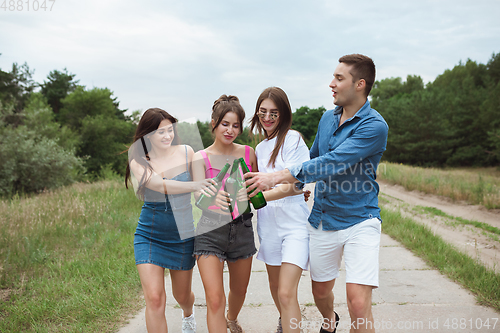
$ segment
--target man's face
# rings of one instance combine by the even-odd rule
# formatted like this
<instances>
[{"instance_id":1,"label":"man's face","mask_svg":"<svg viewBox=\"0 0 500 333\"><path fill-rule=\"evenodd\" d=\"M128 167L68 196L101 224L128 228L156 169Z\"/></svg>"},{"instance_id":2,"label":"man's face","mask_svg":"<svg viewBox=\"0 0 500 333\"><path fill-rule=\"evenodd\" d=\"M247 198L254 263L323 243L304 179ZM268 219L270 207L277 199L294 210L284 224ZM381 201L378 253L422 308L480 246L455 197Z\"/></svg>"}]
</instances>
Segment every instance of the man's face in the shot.
<instances>
[{"instance_id":1,"label":"man's face","mask_svg":"<svg viewBox=\"0 0 500 333\"><path fill-rule=\"evenodd\" d=\"M353 78L350 72L352 66L344 63L339 63L334 72L334 77L329 86L332 89L334 101L334 104L340 106L346 106L353 102L356 97L356 82L353 82Z\"/></svg>"}]
</instances>

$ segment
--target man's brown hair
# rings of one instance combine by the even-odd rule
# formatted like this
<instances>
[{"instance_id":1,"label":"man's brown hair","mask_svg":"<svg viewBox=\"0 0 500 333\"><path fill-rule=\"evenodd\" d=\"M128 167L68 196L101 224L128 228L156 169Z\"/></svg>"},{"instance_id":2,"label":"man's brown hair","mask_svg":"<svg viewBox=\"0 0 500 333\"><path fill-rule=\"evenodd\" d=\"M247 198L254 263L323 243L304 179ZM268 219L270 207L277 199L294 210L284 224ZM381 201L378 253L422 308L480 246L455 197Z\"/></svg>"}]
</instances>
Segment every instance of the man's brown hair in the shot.
<instances>
[{"instance_id":1,"label":"man's brown hair","mask_svg":"<svg viewBox=\"0 0 500 333\"><path fill-rule=\"evenodd\" d=\"M376 72L374 63L372 59L364 55L358 54L349 54L351 55L346 55L339 58L339 63L344 63L352 66L351 74L353 78L353 82L358 81L356 80L364 79L366 83L365 91L365 95L368 96L371 90L375 80L375 76Z\"/></svg>"}]
</instances>

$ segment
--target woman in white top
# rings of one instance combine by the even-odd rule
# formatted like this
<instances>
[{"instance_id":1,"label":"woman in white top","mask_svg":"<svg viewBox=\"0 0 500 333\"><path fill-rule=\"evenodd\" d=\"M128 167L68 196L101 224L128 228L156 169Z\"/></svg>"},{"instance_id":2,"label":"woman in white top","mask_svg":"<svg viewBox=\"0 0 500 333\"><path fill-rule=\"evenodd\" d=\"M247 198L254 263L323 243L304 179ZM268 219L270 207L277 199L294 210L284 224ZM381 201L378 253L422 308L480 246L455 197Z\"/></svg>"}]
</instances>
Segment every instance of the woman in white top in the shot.
<instances>
[{"instance_id":1,"label":"woman in white top","mask_svg":"<svg viewBox=\"0 0 500 333\"><path fill-rule=\"evenodd\" d=\"M260 243L257 259L264 261L267 269L270 289L274 302L281 316L279 322L277 332L299 332L301 316L297 295L298 284L303 270L308 266L309 243L308 224L309 210L302 191L293 184L279 184L274 188L263 193L269 205L257 211L258 217L257 229ZM291 129L292 119L292 111L286 94L281 88L271 87L264 90L257 100L255 113L251 121L251 132L255 128L266 138L255 147L259 172L274 172L309 160L309 151L300 133Z\"/></svg>"}]
</instances>

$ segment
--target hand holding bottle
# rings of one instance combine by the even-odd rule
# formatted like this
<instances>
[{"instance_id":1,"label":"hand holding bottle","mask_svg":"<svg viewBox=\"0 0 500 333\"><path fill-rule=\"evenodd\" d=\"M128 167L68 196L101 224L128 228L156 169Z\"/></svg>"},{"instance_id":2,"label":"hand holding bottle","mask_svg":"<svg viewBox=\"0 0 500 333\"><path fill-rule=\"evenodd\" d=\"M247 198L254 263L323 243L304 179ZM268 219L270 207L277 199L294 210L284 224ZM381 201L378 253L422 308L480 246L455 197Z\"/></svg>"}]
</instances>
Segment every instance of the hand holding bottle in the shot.
<instances>
[{"instance_id":1,"label":"hand holding bottle","mask_svg":"<svg viewBox=\"0 0 500 333\"><path fill-rule=\"evenodd\" d=\"M197 181L193 181L193 191L191 192L198 192L202 195L208 196L210 197L214 196L217 192L217 182L213 179L203 179L205 180Z\"/></svg>"},{"instance_id":2,"label":"hand holding bottle","mask_svg":"<svg viewBox=\"0 0 500 333\"><path fill-rule=\"evenodd\" d=\"M222 169L220 171L215 178L211 178L216 184L213 185L215 190L214 192L212 188L212 195L208 195L208 193L206 192L201 194L201 195L196 202L196 206L201 209L204 210L208 210L208 207L213 204L218 196L218 192L222 186L222 183L224 178L226 174L229 169L230 165L229 163L226 163ZM213 196L216 192L217 196Z\"/></svg>"},{"instance_id":3,"label":"hand holding bottle","mask_svg":"<svg viewBox=\"0 0 500 333\"><path fill-rule=\"evenodd\" d=\"M266 206L268 204L267 203L262 192L263 191L256 190L252 191L248 188L249 192L250 200L252 204L255 209L259 209ZM249 173L249 169L245 162L243 158L240 158L240 163L244 176ZM248 177L244 177L247 178L248 180Z\"/></svg>"},{"instance_id":4,"label":"hand holding bottle","mask_svg":"<svg viewBox=\"0 0 500 333\"><path fill-rule=\"evenodd\" d=\"M230 208L230 204L232 200L229 193L223 190L219 190L215 196L214 205L218 207L224 211L228 211Z\"/></svg>"}]
</instances>

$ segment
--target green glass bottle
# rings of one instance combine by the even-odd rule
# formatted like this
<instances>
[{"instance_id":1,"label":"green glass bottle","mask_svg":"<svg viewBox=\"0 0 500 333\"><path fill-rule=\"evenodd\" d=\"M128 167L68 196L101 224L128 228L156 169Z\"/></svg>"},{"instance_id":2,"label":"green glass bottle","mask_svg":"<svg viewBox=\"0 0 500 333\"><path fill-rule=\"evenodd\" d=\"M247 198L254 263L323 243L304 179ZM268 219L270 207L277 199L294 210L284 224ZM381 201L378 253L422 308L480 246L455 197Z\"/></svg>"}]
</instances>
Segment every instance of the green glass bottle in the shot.
<instances>
[{"instance_id":1,"label":"green glass bottle","mask_svg":"<svg viewBox=\"0 0 500 333\"><path fill-rule=\"evenodd\" d=\"M259 193L254 196L250 198L250 200L252 204L255 209L259 209L264 207L268 204L267 203L261 190ZM248 172L249 172L249 170L244 158L239 159L242 170L244 174ZM250 192L251 193L254 191Z\"/></svg>"},{"instance_id":2,"label":"green glass bottle","mask_svg":"<svg viewBox=\"0 0 500 333\"><path fill-rule=\"evenodd\" d=\"M203 210L208 210L208 207L212 205L214 203L215 199L216 196L207 196L202 194L195 203L197 207ZM212 178L216 183L216 185L214 185L216 189L216 193L219 191L222 186L222 183L225 176L229 169L230 165L229 163L226 163L219 173L218 173L216 177Z\"/></svg>"},{"instance_id":3,"label":"green glass bottle","mask_svg":"<svg viewBox=\"0 0 500 333\"><path fill-rule=\"evenodd\" d=\"M225 181L225 190L230 196L233 200L229 204L229 209L232 215L233 219L237 218L238 216L243 214L250 213L250 201L238 201L238 192L244 187L242 175L240 170L240 166L239 159L234 159L233 163L229 178Z\"/></svg>"},{"instance_id":4,"label":"green glass bottle","mask_svg":"<svg viewBox=\"0 0 500 333\"><path fill-rule=\"evenodd\" d=\"M238 185L238 191L243 188L245 188L245 180L243 177L243 170L241 169L241 165L236 161L234 161L238 164L238 168L236 170L236 175L235 175ZM246 214L251 212L250 198L246 201L238 201L238 208L240 212L243 212L240 214Z\"/></svg>"}]
</instances>

